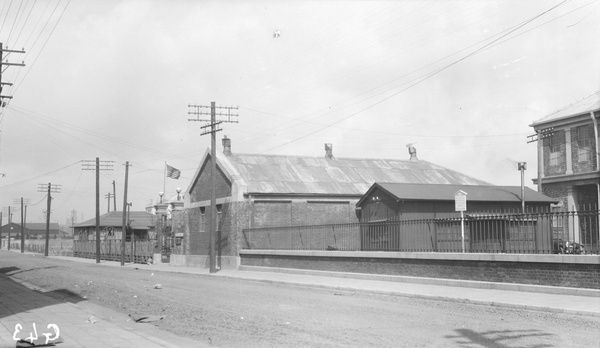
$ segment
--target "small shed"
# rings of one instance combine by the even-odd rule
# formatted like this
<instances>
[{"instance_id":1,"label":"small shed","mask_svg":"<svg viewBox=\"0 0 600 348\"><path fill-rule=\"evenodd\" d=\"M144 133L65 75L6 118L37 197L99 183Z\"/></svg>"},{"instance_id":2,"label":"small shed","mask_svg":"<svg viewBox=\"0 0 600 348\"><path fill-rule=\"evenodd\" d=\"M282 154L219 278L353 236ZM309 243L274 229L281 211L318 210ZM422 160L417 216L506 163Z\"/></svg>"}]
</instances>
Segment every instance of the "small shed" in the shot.
<instances>
[{"instance_id":1,"label":"small shed","mask_svg":"<svg viewBox=\"0 0 600 348\"><path fill-rule=\"evenodd\" d=\"M396 183L374 183L357 203L356 205L360 212L360 221L366 221L386 219L433 218L440 214L455 213L455 195L459 190L467 193L467 211L472 212L501 213L516 213L521 211L521 186L468 185ZM552 198L526 187L524 191L525 207L527 212L536 212L549 211L550 205L557 203L557 199Z\"/></svg>"},{"instance_id":2,"label":"small shed","mask_svg":"<svg viewBox=\"0 0 600 348\"><path fill-rule=\"evenodd\" d=\"M550 240L540 235L546 232L538 228L536 219L532 216L516 215L522 213L521 186L453 185L396 183L375 183L357 203L357 211L363 224L361 250L424 250L447 251L456 250L456 243L462 242L460 214L455 211L455 193L463 191L467 196L466 217L468 221L466 225L466 240L469 249L481 251L507 251L515 248L534 249L542 246L535 244L542 240ZM549 212L551 205L558 201L528 188L524 188L525 211L531 213L540 213Z\"/></svg>"}]
</instances>

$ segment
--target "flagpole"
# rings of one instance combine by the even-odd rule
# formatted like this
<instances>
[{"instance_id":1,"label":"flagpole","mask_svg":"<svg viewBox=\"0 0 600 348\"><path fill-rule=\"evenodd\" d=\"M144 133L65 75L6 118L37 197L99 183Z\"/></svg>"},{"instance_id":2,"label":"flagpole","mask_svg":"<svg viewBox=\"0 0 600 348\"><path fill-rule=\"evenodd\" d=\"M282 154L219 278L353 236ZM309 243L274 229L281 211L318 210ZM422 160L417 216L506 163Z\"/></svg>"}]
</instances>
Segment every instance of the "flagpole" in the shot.
<instances>
[{"instance_id":1,"label":"flagpole","mask_svg":"<svg viewBox=\"0 0 600 348\"><path fill-rule=\"evenodd\" d=\"M167 193L165 192L166 188L166 179L167 165L165 160L164 170L163 181L163 193Z\"/></svg>"}]
</instances>

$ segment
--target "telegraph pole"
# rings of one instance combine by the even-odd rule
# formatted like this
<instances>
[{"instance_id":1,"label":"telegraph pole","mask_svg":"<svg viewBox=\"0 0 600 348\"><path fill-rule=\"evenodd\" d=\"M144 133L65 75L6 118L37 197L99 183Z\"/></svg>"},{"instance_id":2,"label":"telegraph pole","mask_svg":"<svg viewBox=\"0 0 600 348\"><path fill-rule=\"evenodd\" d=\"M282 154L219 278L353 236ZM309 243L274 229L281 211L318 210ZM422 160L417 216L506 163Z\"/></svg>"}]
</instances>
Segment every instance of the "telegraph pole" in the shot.
<instances>
[{"instance_id":1,"label":"telegraph pole","mask_svg":"<svg viewBox=\"0 0 600 348\"><path fill-rule=\"evenodd\" d=\"M24 199L22 196L20 200L21 208L21 253L24 253L25 241L25 237L24 233L25 225L24 218L25 210L28 204L30 204L30 200L28 198ZM15 199L13 203L18 205L19 201Z\"/></svg>"},{"instance_id":2,"label":"telegraph pole","mask_svg":"<svg viewBox=\"0 0 600 348\"><path fill-rule=\"evenodd\" d=\"M2 90L4 85L12 86L12 83L4 82L2 80L2 73L5 69L4 70L4 66L20 66L22 67L26 65L23 63L12 63L4 61L4 54L5 52L9 54L12 53L23 53L21 54L27 53L23 50L11 50L3 48L3 44L0 42L0 107L5 107L6 103L3 99L12 99L12 96L6 95L2 95Z\"/></svg>"},{"instance_id":3,"label":"telegraph pole","mask_svg":"<svg viewBox=\"0 0 600 348\"><path fill-rule=\"evenodd\" d=\"M113 205L114 209L112 210L116 211L116 188L115 181L114 179L112 183L113 185L113 200L114 204Z\"/></svg>"},{"instance_id":4,"label":"telegraph pole","mask_svg":"<svg viewBox=\"0 0 600 348\"><path fill-rule=\"evenodd\" d=\"M100 244L100 228L99 224L100 216L100 183L100 170L113 170L114 161L101 161L97 156L95 161L91 160L82 160L83 170L94 170L94 164L95 162L96 178L96 231L95 235L96 239L96 263L100 263L100 255L101 251Z\"/></svg>"},{"instance_id":5,"label":"telegraph pole","mask_svg":"<svg viewBox=\"0 0 600 348\"><path fill-rule=\"evenodd\" d=\"M211 102L211 106L195 105L188 105L192 110L187 113L196 116L196 119L188 119L188 121L200 121L208 123L200 128L205 129L210 128L210 130L205 130L201 135L211 134L211 208L209 256L210 262L210 273L216 273L216 258L215 247L216 229L217 225L216 220L217 215L216 212L216 132L223 130L216 127L223 123L237 123L238 113L232 113L233 110L237 111L240 107L226 106L215 106L215 102ZM210 118L199 118L202 116L210 116ZM202 110L204 109L210 109L210 112ZM220 112L216 112L217 108Z\"/></svg>"},{"instance_id":6,"label":"telegraph pole","mask_svg":"<svg viewBox=\"0 0 600 348\"><path fill-rule=\"evenodd\" d=\"M9 206L7 207L8 211L8 218L7 216L8 221L8 225L7 244L7 250L10 250L10 246L11 224L12 223L11 220L12 215L11 210L11 206Z\"/></svg>"},{"instance_id":7,"label":"telegraph pole","mask_svg":"<svg viewBox=\"0 0 600 348\"><path fill-rule=\"evenodd\" d=\"M109 214L110 210L110 199L113 198L114 198L114 194L113 194L109 192L109 193L105 195L105 199L106 197L108 202L108 207L107 211ZM116 209L116 205L115 203L115 207ZM114 184L114 181L113 182Z\"/></svg>"},{"instance_id":8,"label":"telegraph pole","mask_svg":"<svg viewBox=\"0 0 600 348\"><path fill-rule=\"evenodd\" d=\"M121 266L124 266L125 262L125 258L126 236L126 230L128 223L128 218L125 213L128 205L127 201L128 179L128 174L129 162L127 161L125 165L126 168L125 173L124 191L123 202L123 206L122 229L121 252Z\"/></svg>"},{"instance_id":9,"label":"telegraph pole","mask_svg":"<svg viewBox=\"0 0 600 348\"><path fill-rule=\"evenodd\" d=\"M49 241L49 231L51 211L51 199L52 201L51 193L60 193L61 185L53 185L49 182L47 185L47 203L46 226L46 235L44 256L48 257ZM38 192L44 192L45 188L45 184L38 184Z\"/></svg>"}]
</instances>

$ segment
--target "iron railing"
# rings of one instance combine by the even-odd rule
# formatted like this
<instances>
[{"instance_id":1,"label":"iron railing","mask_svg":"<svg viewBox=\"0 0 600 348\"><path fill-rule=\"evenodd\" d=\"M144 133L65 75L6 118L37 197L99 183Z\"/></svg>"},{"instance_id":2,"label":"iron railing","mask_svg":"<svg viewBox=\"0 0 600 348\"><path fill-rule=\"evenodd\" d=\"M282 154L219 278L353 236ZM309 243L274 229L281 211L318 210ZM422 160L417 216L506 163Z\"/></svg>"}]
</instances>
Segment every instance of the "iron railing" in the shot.
<instances>
[{"instance_id":1,"label":"iron railing","mask_svg":"<svg viewBox=\"0 0 600 348\"><path fill-rule=\"evenodd\" d=\"M586 209L577 211L568 211L518 214L494 213L467 213L464 218L464 238L460 218L449 214L445 217L399 220L386 220L340 224L255 228L243 230L242 248L247 249L301 250L391 251L414 252L459 252L484 253L524 253L529 254L578 253L579 249L567 249L567 245L580 245L586 254L600 254L598 221L600 217L598 209Z\"/></svg>"},{"instance_id":2,"label":"iron railing","mask_svg":"<svg viewBox=\"0 0 600 348\"><path fill-rule=\"evenodd\" d=\"M125 262L144 263L150 262L153 256L156 243L156 240L137 239L132 243L130 239L126 239L125 246ZM100 241L100 260L121 261L122 245L120 239L108 239ZM96 258L96 244L95 240L77 240L73 242L73 257L90 258Z\"/></svg>"}]
</instances>

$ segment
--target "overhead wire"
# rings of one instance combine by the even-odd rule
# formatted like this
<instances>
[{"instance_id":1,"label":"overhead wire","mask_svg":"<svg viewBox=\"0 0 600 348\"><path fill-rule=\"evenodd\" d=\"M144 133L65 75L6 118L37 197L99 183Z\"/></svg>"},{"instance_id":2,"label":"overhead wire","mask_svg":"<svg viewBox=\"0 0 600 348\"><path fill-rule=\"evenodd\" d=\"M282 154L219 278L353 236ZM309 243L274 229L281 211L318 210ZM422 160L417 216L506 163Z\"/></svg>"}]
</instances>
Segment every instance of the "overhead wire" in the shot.
<instances>
[{"instance_id":1,"label":"overhead wire","mask_svg":"<svg viewBox=\"0 0 600 348\"><path fill-rule=\"evenodd\" d=\"M509 28L502 31L443 57L433 62L391 80L360 93L346 99L330 105L324 108L297 118L289 118L292 120L282 125L270 127L267 131L277 129L280 131L293 127L293 123L304 122L310 122L317 117L321 117L322 112L327 113L340 112L344 109L376 97L391 90L391 89L400 87L418 79L420 77L416 77L411 80L403 82L400 86L394 86L372 95L359 100L350 104L346 104L360 96L374 92L381 88L394 83L413 74L430 67L464 51L470 48L486 42L499 35L501 35L512 28ZM328 111L337 106L340 106L333 111ZM288 127L282 128L285 125L289 125ZM314 117L307 118L312 115Z\"/></svg>"},{"instance_id":2,"label":"overhead wire","mask_svg":"<svg viewBox=\"0 0 600 348\"><path fill-rule=\"evenodd\" d=\"M539 14L538 14L516 26L506 33L468 54L428 74L398 91L393 92L392 94L381 99L369 105L338 120L316 130L277 146L261 151L260 153L267 152L290 144L297 141L308 137L332 126L340 123L390 99L391 98L423 82L455 65L488 48L494 43L507 36L538 18L563 5L573 0L565 0Z\"/></svg>"},{"instance_id":3,"label":"overhead wire","mask_svg":"<svg viewBox=\"0 0 600 348\"><path fill-rule=\"evenodd\" d=\"M41 174L9 184L2 186L0 186L0 189L3 189L12 188L42 177L53 174L60 171L75 165L81 162L82 161L77 161L75 162L70 164L51 171Z\"/></svg>"}]
</instances>

